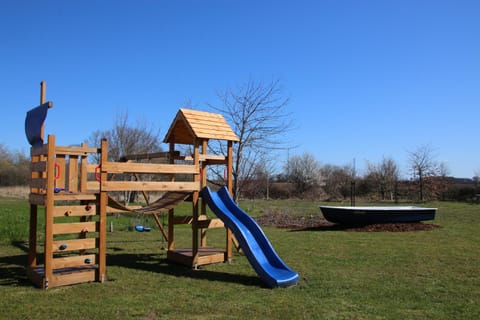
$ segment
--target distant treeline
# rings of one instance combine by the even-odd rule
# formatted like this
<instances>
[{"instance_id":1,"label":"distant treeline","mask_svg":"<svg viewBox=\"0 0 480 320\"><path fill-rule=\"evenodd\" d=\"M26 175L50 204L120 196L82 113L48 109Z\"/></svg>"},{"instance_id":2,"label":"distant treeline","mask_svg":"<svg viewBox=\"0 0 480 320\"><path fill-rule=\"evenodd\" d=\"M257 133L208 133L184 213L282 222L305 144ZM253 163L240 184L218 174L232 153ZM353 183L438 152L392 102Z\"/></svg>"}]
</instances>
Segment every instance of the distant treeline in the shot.
<instances>
[{"instance_id":1,"label":"distant treeline","mask_svg":"<svg viewBox=\"0 0 480 320\"><path fill-rule=\"evenodd\" d=\"M335 181L335 187L330 186L328 181L325 181L323 185L312 186L300 193L298 188L295 183L277 177L270 180L267 191L266 180L251 181L245 184L245 188L243 193L243 197L253 199L257 198L284 199L292 198L303 199L312 199L326 201L339 201L349 204L353 195L360 201L381 202L417 202L419 198L418 193L419 192L418 181L410 180L401 180L397 181L393 189L386 192L381 189L378 185L374 184L365 177L357 177L355 181L349 180L339 181ZM445 201L480 202L480 186L477 180L471 179L459 179L452 177L430 177L425 187L425 201Z\"/></svg>"},{"instance_id":2,"label":"distant treeline","mask_svg":"<svg viewBox=\"0 0 480 320\"><path fill-rule=\"evenodd\" d=\"M30 159L24 154L20 152L12 152L7 149L3 144L0 144L0 186L11 186L26 185L29 183Z\"/></svg>"},{"instance_id":3,"label":"distant treeline","mask_svg":"<svg viewBox=\"0 0 480 320\"><path fill-rule=\"evenodd\" d=\"M349 167L325 166L320 166L313 171L305 174L305 170L293 170L294 166L282 173L273 176L267 175L260 171L255 174L252 179L242 179L242 198L259 199L280 199L291 198L349 202L353 196L360 198L365 201L387 201L392 202L409 201L414 202L419 200L419 179L405 180L399 179L394 175L388 179L383 175L369 173L364 176L353 176ZM456 201L479 202L480 186L479 179L461 179L450 177L436 176L424 177L422 191L424 200ZM23 153L9 151L4 145L0 144L0 186L24 186L29 184L30 174L30 159Z\"/></svg>"}]
</instances>

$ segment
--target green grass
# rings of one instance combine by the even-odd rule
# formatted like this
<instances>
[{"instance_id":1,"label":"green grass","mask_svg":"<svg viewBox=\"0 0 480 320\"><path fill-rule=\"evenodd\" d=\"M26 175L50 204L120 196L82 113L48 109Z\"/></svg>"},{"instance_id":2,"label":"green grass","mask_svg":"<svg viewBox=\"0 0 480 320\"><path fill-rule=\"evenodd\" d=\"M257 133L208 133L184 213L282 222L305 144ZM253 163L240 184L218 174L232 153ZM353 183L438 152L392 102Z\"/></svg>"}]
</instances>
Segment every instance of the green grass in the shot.
<instances>
[{"instance_id":1,"label":"green grass","mask_svg":"<svg viewBox=\"0 0 480 320\"><path fill-rule=\"evenodd\" d=\"M28 203L20 200L0 199L0 319L255 319L478 319L480 315L480 206L456 203L431 203L426 205L439 207L435 223L442 227L436 230L398 233L386 232L352 232L327 230L293 231L265 227L265 232L283 260L300 274L299 285L288 288L266 289L242 254L235 253L233 264L219 264L206 266L197 271L166 262L160 232L140 233L129 231L129 227L139 222L155 226L151 221L144 221L134 215L109 218L114 223L114 232L108 234L108 249L107 266L109 281L103 284L94 283L63 287L43 291L32 286L26 279L24 269L28 232ZM303 201L249 201L240 203L243 208L256 217L268 211L281 210L301 216L319 215L318 203ZM190 245L190 231L188 227L181 227L175 235L179 246ZM208 238L209 244L223 244L223 231L211 230ZM188 204L180 207L180 211L189 212Z\"/></svg>"}]
</instances>

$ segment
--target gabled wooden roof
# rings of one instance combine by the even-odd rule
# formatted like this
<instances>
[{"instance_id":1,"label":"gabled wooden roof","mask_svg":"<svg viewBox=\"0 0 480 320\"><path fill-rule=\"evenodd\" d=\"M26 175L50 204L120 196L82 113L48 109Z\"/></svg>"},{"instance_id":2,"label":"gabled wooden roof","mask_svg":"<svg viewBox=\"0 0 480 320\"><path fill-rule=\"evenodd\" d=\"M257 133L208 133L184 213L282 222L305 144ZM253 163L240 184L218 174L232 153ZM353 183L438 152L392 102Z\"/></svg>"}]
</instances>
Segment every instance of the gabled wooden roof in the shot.
<instances>
[{"instance_id":1,"label":"gabled wooden roof","mask_svg":"<svg viewBox=\"0 0 480 320\"><path fill-rule=\"evenodd\" d=\"M182 144L193 144L195 139L211 139L224 140L238 142L239 140L237 136L233 131L222 115L208 112L186 109L180 109L170 127L164 139L166 143L172 142Z\"/></svg>"}]
</instances>

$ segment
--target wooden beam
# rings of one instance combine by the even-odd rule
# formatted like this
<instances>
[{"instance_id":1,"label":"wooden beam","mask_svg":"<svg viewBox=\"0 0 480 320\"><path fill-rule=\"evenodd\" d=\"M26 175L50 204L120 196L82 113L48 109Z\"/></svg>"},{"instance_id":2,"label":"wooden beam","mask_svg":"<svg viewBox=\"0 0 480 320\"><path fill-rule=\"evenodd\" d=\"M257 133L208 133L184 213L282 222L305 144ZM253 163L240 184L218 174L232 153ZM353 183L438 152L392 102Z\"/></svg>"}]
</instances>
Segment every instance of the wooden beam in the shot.
<instances>
[{"instance_id":1,"label":"wooden beam","mask_svg":"<svg viewBox=\"0 0 480 320\"><path fill-rule=\"evenodd\" d=\"M142 181L106 181L102 183L102 190L107 191L160 191L199 191L199 182L176 182Z\"/></svg>"},{"instance_id":2,"label":"wooden beam","mask_svg":"<svg viewBox=\"0 0 480 320\"><path fill-rule=\"evenodd\" d=\"M99 220L99 228L98 265L98 269L97 273L96 280L102 283L107 280L106 265L106 260L107 244L106 240L107 234L106 232L107 228L107 217L108 195L106 191L102 189L102 184L107 181L107 173L101 169L100 176L100 192L97 199L97 205L98 203L97 211L100 215ZM101 166L108 161L108 141L104 138L101 143L100 156L100 164Z\"/></svg>"},{"instance_id":3,"label":"wooden beam","mask_svg":"<svg viewBox=\"0 0 480 320\"><path fill-rule=\"evenodd\" d=\"M219 219L212 219L208 220L198 221L198 228L203 229L215 228L224 227L224 223Z\"/></svg>"},{"instance_id":4,"label":"wooden beam","mask_svg":"<svg viewBox=\"0 0 480 320\"><path fill-rule=\"evenodd\" d=\"M99 149L95 148L91 148L86 146L78 147L58 146L55 149L55 153L58 155L82 156L87 156L91 153L99 153Z\"/></svg>"},{"instance_id":5,"label":"wooden beam","mask_svg":"<svg viewBox=\"0 0 480 320\"><path fill-rule=\"evenodd\" d=\"M111 162L107 162L102 165L102 171L115 174L124 173L132 173L163 174L199 174L199 165L187 165L165 164L139 163L131 163L133 162L125 163Z\"/></svg>"}]
</instances>

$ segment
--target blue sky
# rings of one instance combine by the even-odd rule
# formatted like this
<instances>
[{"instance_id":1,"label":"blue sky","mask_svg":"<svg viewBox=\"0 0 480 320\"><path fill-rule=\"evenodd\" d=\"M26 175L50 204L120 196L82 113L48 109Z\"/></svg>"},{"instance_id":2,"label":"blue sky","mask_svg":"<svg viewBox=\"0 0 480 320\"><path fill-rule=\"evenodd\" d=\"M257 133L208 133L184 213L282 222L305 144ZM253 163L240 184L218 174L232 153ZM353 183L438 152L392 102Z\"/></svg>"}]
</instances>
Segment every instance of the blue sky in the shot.
<instances>
[{"instance_id":1,"label":"blue sky","mask_svg":"<svg viewBox=\"0 0 480 320\"><path fill-rule=\"evenodd\" d=\"M199 110L208 110L207 103L218 104L217 92L238 87L250 80L267 82L279 79L298 128L289 133L288 139L296 146L289 154L311 153L323 164L350 165L354 158L360 173L366 161L376 163L389 156L398 162L403 174L407 176L408 152L428 143L434 150L436 160L444 162L454 177L471 177L480 170L479 126L480 107L480 2L460 0L390 0L244 1L222 0L48 1L0 1L0 105L4 115L0 142L14 150L29 150L23 128L26 111L38 104L40 80L47 80L47 99L55 102L47 117L46 132L56 134L58 144L67 145L83 142L94 130L111 128L117 114L127 111L132 121L147 121L159 129L163 136L179 107L188 104ZM285 162L287 151L278 158Z\"/></svg>"}]
</instances>

